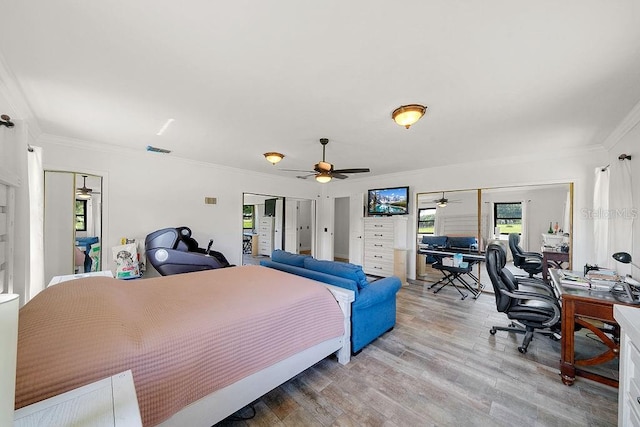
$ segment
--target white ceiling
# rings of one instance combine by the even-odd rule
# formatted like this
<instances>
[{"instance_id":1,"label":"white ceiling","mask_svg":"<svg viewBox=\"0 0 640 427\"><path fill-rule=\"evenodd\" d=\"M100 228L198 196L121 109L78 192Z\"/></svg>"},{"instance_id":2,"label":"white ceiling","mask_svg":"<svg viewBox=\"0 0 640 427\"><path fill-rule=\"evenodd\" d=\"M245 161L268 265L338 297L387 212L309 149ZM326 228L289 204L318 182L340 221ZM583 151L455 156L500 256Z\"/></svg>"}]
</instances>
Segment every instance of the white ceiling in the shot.
<instances>
[{"instance_id":1,"label":"white ceiling","mask_svg":"<svg viewBox=\"0 0 640 427\"><path fill-rule=\"evenodd\" d=\"M175 156L294 177L298 174L277 168L308 169L322 157L318 138L328 137L327 160L337 168L369 167L376 175L482 159L567 149L600 146L640 99L640 3L636 0L589 0L537 1L489 0L473 2L456 0L354 1L183 1L149 0L105 1L3 1L0 16L0 52L44 134L143 150L149 145L170 149ZM389 116L394 108L407 103L427 104L427 115L409 130L396 125ZM261 157L265 151L281 151L287 157L275 168ZM175 120L161 137L155 134L170 117Z\"/></svg>"}]
</instances>

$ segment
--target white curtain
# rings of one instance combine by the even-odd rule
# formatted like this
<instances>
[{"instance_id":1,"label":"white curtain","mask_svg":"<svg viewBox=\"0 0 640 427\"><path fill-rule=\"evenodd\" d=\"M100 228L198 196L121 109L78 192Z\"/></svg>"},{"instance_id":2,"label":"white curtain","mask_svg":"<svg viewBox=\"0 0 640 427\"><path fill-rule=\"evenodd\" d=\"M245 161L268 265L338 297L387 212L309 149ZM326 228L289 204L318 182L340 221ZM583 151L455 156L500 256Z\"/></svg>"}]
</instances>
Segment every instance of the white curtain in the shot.
<instances>
[{"instance_id":1,"label":"white curtain","mask_svg":"<svg viewBox=\"0 0 640 427\"><path fill-rule=\"evenodd\" d=\"M627 252L632 254L633 212L631 169L630 160L620 160L611 165L611 176L609 190L609 251L608 258L612 260L608 264L612 266L621 274L631 274L631 265L619 263L612 259L611 255L616 252Z\"/></svg>"},{"instance_id":2,"label":"white curtain","mask_svg":"<svg viewBox=\"0 0 640 427\"><path fill-rule=\"evenodd\" d=\"M595 169L595 181L593 203L593 209L591 219L594 225L594 245L595 251L594 256L594 260L597 265L606 266L610 264L609 259L611 255L609 251L609 226L607 217L609 210L609 193L610 171L609 167L603 168L599 167Z\"/></svg>"},{"instance_id":3,"label":"white curtain","mask_svg":"<svg viewBox=\"0 0 640 427\"><path fill-rule=\"evenodd\" d=\"M30 228L29 232L30 240L29 244L30 252L30 263L29 286L25 293L25 303L45 288L44 277L44 240L43 236L44 226L44 174L42 164L42 147L30 147L28 154L28 176L30 215Z\"/></svg>"},{"instance_id":4,"label":"white curtain","mask_svg":"<svg viewBox=\"0 0 640 427\"><path fill-rule=\"evenodd\" d=\"M529 204L530 200L522 200L521 204L522 214L522 223L521 236L520 247L525 251L531 251L531 248L529 246L530 241L529 230L529 223L528 218Z\"/></svg>"}]
</instances>

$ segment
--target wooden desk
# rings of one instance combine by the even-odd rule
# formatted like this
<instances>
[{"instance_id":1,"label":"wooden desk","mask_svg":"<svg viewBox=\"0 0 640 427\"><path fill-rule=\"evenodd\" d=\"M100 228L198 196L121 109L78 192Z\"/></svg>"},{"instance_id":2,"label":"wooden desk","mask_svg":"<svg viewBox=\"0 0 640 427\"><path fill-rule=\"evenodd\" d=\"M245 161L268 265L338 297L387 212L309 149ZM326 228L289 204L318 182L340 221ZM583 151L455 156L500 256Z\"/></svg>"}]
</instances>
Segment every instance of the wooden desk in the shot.
<instances>
[{"instance_id":1,"label":"wooden desk","mask_svg":"<svg viewBox=\"0 0 640 427\"><path fill-rule=\"evenodd\" d=\"M563 268L564 263L568 264L566 268L570 268L569 261L569 253L565 252L550 250L544 250L542 254L543 255L542 266L542 276L544 280L548 282L550 280L548 272L550 264L552 268Z\"/></svg>"},{"instance_id":2,"label":"wooden desk","mask_svg":"<svg viewBox=\"0 0 640 427\"><path fill-rule=\"evenodd\" d=\"M606 377L587 371L584 367L593 366L610 361L618 357L620 349L619 344L588 320L597 320L614 326L614 335L619 334L619 327L613 315L613 304L625 304L618 300L608 291L570 288L562 286L556 269L549 269L551 282L560 296L562 308L561 323L562 332L561 337L561 348L560 371L561 378L564 384L572 385L578 375L614 387L618 387L618 380ZM575 324L586 328L598 337L608 348L602 354L586 359L575 360ZM572 274L581 274L576 272Z\"/></svg>"}]
</instances>

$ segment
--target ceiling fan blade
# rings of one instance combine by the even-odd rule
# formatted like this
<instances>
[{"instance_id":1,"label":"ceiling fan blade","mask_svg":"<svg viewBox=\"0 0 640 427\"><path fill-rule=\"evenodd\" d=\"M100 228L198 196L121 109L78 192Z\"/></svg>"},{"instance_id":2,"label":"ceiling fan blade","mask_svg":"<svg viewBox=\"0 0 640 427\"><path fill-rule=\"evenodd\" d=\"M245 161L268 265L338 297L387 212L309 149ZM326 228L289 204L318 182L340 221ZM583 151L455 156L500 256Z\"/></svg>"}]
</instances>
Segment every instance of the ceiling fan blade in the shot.
<instances>
[{"instance_id":1,"label":"ceiling fan blade","mask_svg":"<svg viewBox=\"0 0 640 427\"><path fill-rule=\"evenodd\" d=\"M370 168L353 168L349 169L338 169L333 171L333 173L340 173L344 174L351 173L365 173L370 172Z\"/></svg>"},{"instance_id":2,"label":"ceiling fan blade","mask_svg":"<svg viewBox=\"0 0 640 427\"><path fill-rule=\"evenodd\" d=\"M311 173L309 174L314 173L316 172L308 170L288 169L277 169L280 171L298 172Z\"/></svg>"},{"instance_id":3,"label":"ceiling fan blade","mask_svg":"<svg viewBox=\"0 0 640 427\"><path fill-rule=\"evenodd\" d=\"M299 179L303 179L305 180L309 177L315 175L315 172L311 172L313 173L310 173L306 175L299 175L295 177ZM306 172L308 171L303 171Z\"/></svg>"},{"instance_id":4,"label":"ceiling fan blade","mask_svg":"<svg viewBox=\"0 0 640 427\"><path fill-rule=\"evenodd\" d=\"M344 179L348 178L348 176L337 172L335 171L334 170L331 174L332 179L333 178L340 179Z\"/></svg>"}]
</instances>

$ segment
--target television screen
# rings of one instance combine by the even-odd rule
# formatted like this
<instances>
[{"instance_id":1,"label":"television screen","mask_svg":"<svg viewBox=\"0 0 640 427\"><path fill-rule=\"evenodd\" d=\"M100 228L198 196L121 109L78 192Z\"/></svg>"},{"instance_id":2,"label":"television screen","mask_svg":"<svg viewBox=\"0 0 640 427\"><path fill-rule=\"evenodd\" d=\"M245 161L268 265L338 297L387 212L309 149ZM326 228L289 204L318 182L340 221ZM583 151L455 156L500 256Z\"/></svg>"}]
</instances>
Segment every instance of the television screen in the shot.
<instances>
[{"instance_id":1,"label":"television screen","mask_svg":"<svg viewBox=\"0 0 640 427\"><path fill-rule=\"evenodd\" d=\"M368 215L401 215L408 214L409 188L408 186L406 187L399 187L380 189L373 189L368 191Z\"/></svg>"},{"instance_id":2,"label":"television screen","mask_svg":"<svg viewBox=\"0 0 640 427\"><path fill-rule=\"evenodd\" d=\"M267 216L271 216L271 217L275 216L276 204L276 200L278 199L267 199L266 201L265 199L265 204L264 215Z\"/></svg>"}]
</instances>

